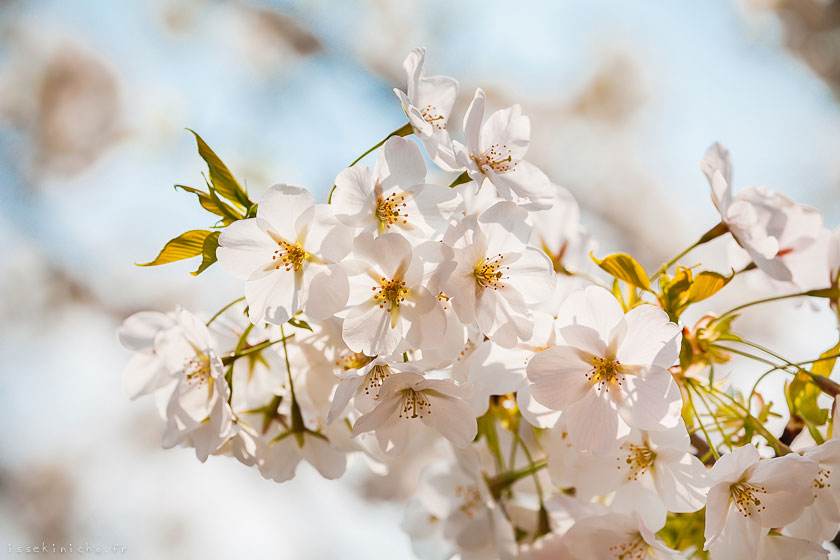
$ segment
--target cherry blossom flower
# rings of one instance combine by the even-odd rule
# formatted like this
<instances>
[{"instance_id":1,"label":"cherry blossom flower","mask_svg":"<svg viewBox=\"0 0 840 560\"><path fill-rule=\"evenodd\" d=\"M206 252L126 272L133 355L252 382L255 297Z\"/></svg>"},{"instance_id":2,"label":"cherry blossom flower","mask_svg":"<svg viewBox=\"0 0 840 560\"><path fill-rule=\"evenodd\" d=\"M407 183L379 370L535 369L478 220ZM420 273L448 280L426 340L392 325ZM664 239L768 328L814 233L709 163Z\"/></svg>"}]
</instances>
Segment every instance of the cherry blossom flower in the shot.
<instances>
[{"instance_id":1,"label":"cherry blossom flower","mask_svg":"<svg viewBox=\"0 0 840 560\"><path fill-rule=\"evenodd\" d=\"M647 431L633 430L614 455L609 457L594 457L579 453L574 454L575 462L565 465L565 470L571 470L572 484L582 499L615 492L609 509L617 513L637 514L648 528L657 531L665 525L667 512L688 513L701 509L705 504L709 484L705 467L695 456L691 455L689 437L684 425L681 421L677 427L661 431Z\"/></svg>"},{"instance_id":2,"label":"cherry blossom flower","mask_svg":"<svg viewBox=\"0 0 840 560\"><path fill-rule=\"evenodd\" d=\"M194 447L199 460L205 461L208 455L221 447L233 434L232 413L228 404L229 390L224 374L224 368L207 328L197 317L185 310L179 308L175 313L178 327L161 331L156 337L155 349L168 372L177 380L166 408L167 425L163 440L163 448L170 448L189 439Z\"/></svg>"},{"instance_id":3,"label":"cherry blossom flower","mask_svg":"<svg viewBox=\"0 0 840 560\"><path fill-rule=\"evenodd\" d=\"M456 553L464 560L480 560L488 558L513 559L516 555L516 543L512 527L491 495L475 454L471 449L455 452L455 460L449 459L430 464L422 473L417 495L407 506L402 526L412 539L412 550L422 559L449 558Z\"/></svg>"},{"instance_id":4,"label":"cherry blossom flower","mask_svg":"<svg viewBox=\"0 0 840 560\"><path fill-rule=\"evenodd\" d=\"M630 432L630 426L655 432L675 427L678 423L682 403L678 388L667 369L675 362L679 351L680 328L668 320L667 314L659 308L644 304L631 310L625 315L616 299L605 289L593 286L577 292L569 297L560 312L557 323L568 325L559 329L562 343L538 353L531 359L527 369L531 393L536 401L553 410L562 410L566 417L570 441L582 450L601 455L616 449Z\"/></svg>"},{"instance_id":5,"label":"cherry blossom flower","mask_svg":"<svg viewBox=\"0 0 840 560\"><path fill-rule=\"evenodd\" d=\"M640 521L630 516L614 513L610 513L601 516L585 518L577 522L566 534L563 539L563 545L574 560L607 559L623 560L627 559L640 560L661 560L668 559L677 560L683 558L678 552L668 548L665 544L656 539L656 535Z\"/></svg>"},{"instance_id":6,"label":"cherry blossom flower","mask_svg":"<svg viewBox=\"0 0 840 560\"><path fill-rule=\"evenodd\" d=\"M467 172L478 188L484 188L485 179L493 185L501 198L515 202L529 209L548 208L552 197L552 184L546 175L538 168L524 159L530 140L530 119L522 114L521 107L516 105L495 112L482 124L485 111L485 95L483 90L477 89L473 100L464 117L464 130L466 145L454 142L457 161Z\"/></svg>"},{"instance_id":7,"label":"cherry blossom flower","mask_svg":"<svg viewBox=\"0 0 840 560\"><path fill-rule=\"evenodd\" d=\"M426 379L408 364L404 364L399 372L392 373L379 388L376 408L356 420L353 430L355 435L374 430L382 449L393 455L400 455L409 443L417 436L419 431L430 428L440 433L457 447L465 447L474 439L477 431L476 421L465 399L471 395L472 388L469 384L461 385L446 379Z\"/></svg>"},{"instance_id":8,"label":"cherry blossom flower","mask_svg":"<svg viewBox=\"0 0 840 560\"><path fill-rule=\"evenodd\" d=\"M267 192L259 204L256 217L237 221L224 229L219 239L218 260L225 269L238 278L245 280L245 294L249 307L249 315L253 324L265 321L278 325L286 322L301 309L313 317L326 319L343 307L347 300L348 288L346 276L341 267L335 264L349 253L353 232L338 222L328 205L316 205L311 194L305 188L288 185L276 185Z\"/></svg>"},{"instance_id":9,"label":"cherry blossom flower","mask_svg":"<svg viewBox=\"0 0 840 560\"><path fill-rule=\"evenodd\" d=\"M785 256L804 250L814 243L822 229L822 216L817 210L797 204L778 193L769 192L762 188L744 188L736 195L731 194L732 168L728 151L720 144L715 144L708 149L701 167L711 186L712 199L729 231L759 269L775 280L790 281L794 278L791 269L785 262Z\"/></svg>"},{"instance_id":10,"label":"cherry blossom flower","mask_svg":"<svg viewBox=\"0 0 840 560\"><path fill-rule=\"evenodd\" d=\"M499 202L484 212L477 218L473 216L466 217L459 226L450 230L443 240L454 249L455 268L449 278L444 291L450 297L455 311L464 324L475 322L481 332L500 346L511 348L519 341L529 340L533 332L533 317L529 308L549 298L554 288L555 279L550 260L541 250L526 245L531 230L525 221L527 213L510 202Z\"/></svg>"},{"instance_id":11,"label":"cherry blossom flower","mask_svg":"<svg viewBox=\"0 0 840 560\"><path fill-rule=\"evenodd\" d=\"M414 48L402 64L407 76L407 92L395 88L394 92L400 100L413 131L423 143L430 157L438 166L447 171L456 171L457 167L450 137L446 126L457 96L458 82L453 78L441 75L424 76L425 48Z\"/></svg>"},{"instance_id":12,"label":"cherry blossom flower","mask_svg":"<svg viewBox=\"0 0 840 560\"><path fill-rule=\"evenodd\" d=\"M396 365L396 361L378 357L372 359L362 354L354 354L356 368L349 368L345 372L338 374L340 380L333 398L327 421L331 424L343 414L352 399L355 408L363 412L368 412L375 407L381 385L391 374L391 364Z\"/></svg>"},{"instance_id":13,"label":"cherry blossom flower","mask_svg":"<svg viewBox=\"0 0 840 560\"><path fill-rule=\"evenodd\" d=\"M414 143L400 137L390 137L379 152L374 171L362 164L345 169L336 177L332 203L336 216L342 223L360 230L377 234L394 231L425 240L439 238L448 227L452 216L459 204L457 193L449 188L425 183L426 169L420 151Z\"/></svg>"},{"instance_id":14,"label":"cherry blossom flower","mask_svg":"<svg viewBox=\"0 0 840 560\"><path fill-rule=\"evenodd\" d=\"M809 540L818 543L832 539L840 526L840 440L832 439L812 449L803 452L802 456L817 463L819 470L817 474L811 482L811 488L814 498L814 504L806 508L801 518L786 526L786 533L792 536Z\"/></svg>"},{"instance_id":15,"label":"cherry blossom flower","mask_svg":"<svg viewBox=\"0 0 840 560\"><path fill-rule=\"evenodd\" d=\"M393 354L404 340L412 348L419 348L424 344L424 336L434 332L438 338L445 334L445 318L435 296L424 285L431 275L426 268L441 264L424 262L420 257L426 251L421 247L413 248L404 237L396 233L387 233L375 238L370 235L362 235L355 239L353 254L358 261L354 265L357 269L350 277L350 295L342 332L343 339L351 350L370 356ZM441 247L440 243L428 242ZM435 341L425 341L431 345Z\"/></svg>"},{"instance_id":16,"label":"cherry blossom flower","mask_svg":"<svg viewBox=\"0 0 840 560\"><path fill-rule=\"evenodd\" d=\"M796 455L788 455L771 459L761 459L757 449L752 444L735 449L718 460L709 472L714 482L708 494L706 509L705 542L704 549L710 550L715 558L749 559L757 557L759 542L763 529L782 527L796 520L815 499L810 485L819 475L819 466L814 462Z\"/></svg>"}]
</instances>

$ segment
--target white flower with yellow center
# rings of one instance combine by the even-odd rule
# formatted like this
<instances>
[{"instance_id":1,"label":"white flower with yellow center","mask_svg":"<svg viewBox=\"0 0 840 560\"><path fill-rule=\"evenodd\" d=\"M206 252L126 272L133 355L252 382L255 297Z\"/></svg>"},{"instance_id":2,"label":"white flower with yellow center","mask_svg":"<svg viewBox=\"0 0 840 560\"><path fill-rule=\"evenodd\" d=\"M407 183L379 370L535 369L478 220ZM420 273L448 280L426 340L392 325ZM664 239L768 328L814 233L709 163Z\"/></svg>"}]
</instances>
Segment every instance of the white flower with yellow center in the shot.
<instances>
[{"instance_id":1,"label":"white flower with yellow center","mask_svg":"<svg viewBox=\"0 0 840 560\"><path fill-rule=\"evenodd\" d=\"M224 376L224 367L207 328L197 317L185 310L176 309L177 326L160 332L155 338L155 350L167 370L177 381L166 407L167 425L163 440L163 448L170 448L183 442L188 443L195 447L197 457L203 462L207 456L218 449L233 435L232 414L228 401L230 392Z\"/></svg>"},{"instance_id":2,"label":"white flower with yellow center","mask_svg":"<svg viewBox=\"0 0 840 560\"><path fill-rule=\"evenodd\" d=\"M670 430L658 431L633 430L613 455L601 457L561 450L557 458L563 464L555 466L550 455L550 463L553 472L564 472L582 500L615 492L609 508L615 513L637 514L649 529L657 531L665 525L667 512L688 513L701 509L705 504L709 483L705 467L699 459L691 454L689 436L684 425L681 421L678 426ZM554 446L561 443L557 437L551 437Z\"/></svg>"},{"instance_id":3,"label":"white flower with yellow center","mask_svg":"<svg viewBox=\"0 0 840 560\"><path fill-rule=\"evenodd\" d=\"M370 235L362 235L355 239L353 255L357 260L346 265L355 272L350 277L350 295L342 329L342 337L350 350L370 356L387 355L395 352L421 348L425 344L435 344L428 333L434 333L435 337L444 337L446 320L435 295L426 288L428 267L435 268L438 263L426 263L419 257L424 253L423 244L413 248L404 237L396 233L387 233L375 238ZM437 246L441 243L427 242Z\"/></svg>"},{"instance_id":4,"label":"white flower with yellow center","mask_svg":"<svg viewBox=\"0 0 840 560\"><path fill-rule=\"evenodd\" d=\"M469 216L448 232L443 240L453 249L456 266L443 288L463 324L475 323L483 334L502 347L511 348L519 342L530 339L533 332L533 316L529 308L546 300L554 290L555 278L550 261L543 251L526 245L530 234L530 226L526 224L527 212L510 202L504 201L496 204L477 217Z\"/></svg>"},{"instance_id":5,"label":"white flower with yellow center","mask_svg":"<svg viewBox=\"0 0 840 560\"><path fill-rule=\"evenodd\" d=\"M677 360L680 343L680 330L660 308L644 303L625 314L615 297L603 288L593 286L571 294L562 307L557 320L561 342L536 354L527 366L531 394L537 402L550 409L564 411L570 442L581 450L603 455L615 450L627 437L631 427L651 431L658 431L674 428L679 422L682 402L678 388L667 369Z\"/></svg>"},{"instance_id":6,"label":"white flower with yellow center","mask_svg":"<svg viewBox=\"0 0 840 560\"><path fill-rule=\"evenodd\" d=\"M237 221L224 229L220 235L217 256L223 268L236 277L245 280L245 294L249 307L249 316L253 323L267 322L281 325L302 309L307 315L320 319L327 319L346 304L348 289L346 275L336 263L348 254L352 240L352 231L338 221L328 205L316 205L311 193L302 187L286 185L276 185L267 192L259 204L256 217Z\"/></svg>"},{"instance_id":7,"label":"white flower with yellow center","mask_svg":"<svg viewBox=\"0 0 840 560\"><path fill-rule=\"evenodd\" d=\"M456 171L457 167L450 137L446 127L457 95L458 83L454 78L440 75L432 76L424 76L425 48L414 48L402 64L407 76L407 87L405 92L395 88L394 92L399 98L414 133L423 143L430 157L438 166L447 171Z\"/></svg>"},{"instance_id":8,"label":"white flower with yellow center","mask_svg":"<svg viewBox=\"0 0 840 560\"><path fill-rule=\"evenodd\" d=\"M614 513L604 515L584 518L576 522L561 540L571 560L676 560L684 558L679 552L666 547L642 521L630 516Z\"/></svg>"},{"instance_id":9,"label":"white flower with yellow center","mask_svg":"<svg viewBox=\"0 0 840 560\"><path fill-rule=\"evenodd\" d=\"M329 412L327 422L331 423L342 416L352 399L354 408L362 412L368 412L375 406L379 393L379 389L392 372L391 365L396 362L380 357L372 359L360 354L354 354L359 358L357 364L353 364L342 373L337 374L340 380L336 388Z\"/></svg>"},{"instance_id":10,"label":"white flower with yellow center","mask_svg":"<svg viewBox=\"0 0 840 560\"><path fill-rule=\"evenodd\" d=\"M482 126L485 109L485 93L479 88L464 117L464 130L466 145L454 142L457 161L475 183L477 188L484 188L485 179L493 185L501 198L512 201L529 209L539 209L548 208L554 194L552 184L546 175L534 165L524 160L530 141L530 119L522 114L521 107L517 105L494 112Z\"/></svg>"},{"instance_id":11,"label":"white flower with yellow center","mask_svg":"<svg viewBox=\"0 0 840 560\"><path fill-rule=\"evenodd\" d=\"M493 558L511 559L516 557L517 547L512 525L503 512L501 506L493 499L482 471L477 454L471 447L463 450L456 450L454 460L449 458L432 463L425 468L420 476L419 486L414 498L407 504L402 527L412 540L412 549L418 557L427 560L437 560L458 554L460 558L473 560Z\"/></svg>"},{"instance_id":12,"label":"white flower with yellow center","mask_svg":"<svg viewBox=\"0 0 840 560\"><path fill-rule=\"evenodd\" d=\"M831 439L818 446L803 452L802 456L817 463L819 467L818 473L811 482L811 489L814 496L814 504L808 507L800 518L786 527L786 533L792 536L806 539L818 543L832 539L840 525L840 439Z\"/></svg>"},{"instance_id":13,"label":"white flower with yellow center","mask_svg":"<svg viewBox=\"0 0 840 560\"><path fill-rule=\"evenodd\" d=\"M760 537L771 528L779 528L795 521L815 499L811 489L811 482L818 477L820 468L816 462L794 455L765 459L761 458L755 446L750 444L735 449L718 460L709 473L713 482L707 499L704 549L711 551L713 558L751 559L757 557Z\"/></svg>"},{"instance_id":14,"label":"white flower with yellow center","mask_svg":"<svg viewBox=\"0 0 840 560\"><path fill-rule=\"evenodd\" d=\"M425 184L426 168L420 151L415 143L400 137L390 137L380 151L373 172L368 166L358 165L345 169L336 177L332 205L337 218L345 225L376 234L396 232L426 240L439 238L448 227L453 214L460 205L456 191L439 185Z\"/></svg>"},{"instance_id":15,"label":"white flower with yellow center","mask_svg":"<svg viewBox=\"0 0 840 560\"><path fill-rule=\"evenodd\" d=\"M379 388L374 409L356 420L353 429L354 436L374 430L381 449L391 455L399 455L423 431L430 429L435 430L457 447L465 447L475 438L477 431L476 420L466 400L473 393L470 384L460 385L449 379L426 379L409 364L404 364L398 372L392 371Z\"/></svg>"}]
</instances>

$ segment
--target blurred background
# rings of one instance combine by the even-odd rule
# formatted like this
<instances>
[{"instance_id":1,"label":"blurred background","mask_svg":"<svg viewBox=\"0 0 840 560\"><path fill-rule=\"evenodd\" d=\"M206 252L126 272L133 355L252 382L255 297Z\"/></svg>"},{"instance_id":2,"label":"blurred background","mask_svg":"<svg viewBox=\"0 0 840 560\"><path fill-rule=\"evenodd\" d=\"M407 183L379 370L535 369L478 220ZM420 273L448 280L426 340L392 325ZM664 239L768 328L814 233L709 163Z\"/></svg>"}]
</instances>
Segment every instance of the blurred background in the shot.
<instances>
[{"instance_id":1,"label":"blurred background","mask_svg":"<svg viewBox=\"0 0 840 560\"><path fill-rule=\"evenodd\" d=\"M279 486L228 458L214 457L201 465L189 449L161 450L162 426L149 399L130 403L121 390L120 372L129 355L116 342L115 330L125 316L142 309L169 310L176 304L211 313L240 294L241 286L214 267L197 279L189 275L193 262L139 270L133 263L152 260L165 241L186 230L212 225L191 195L173 191L174 183L201 186L203 166L185 126L200 133L256 197L277 181L306 185L323 201L335 175L356 156L406 121L391 88L405 86L401 62L412 47L427 46L427 72L455 76L462 84L452 126L455 132L474 89L483 86L493 109L519 102L532 120L530 159L576 196L603 253L619 250L634 253L646 266L657 266L717 222L698 163L711 142L722 140L733 154L736 186L762 184L824 211L829 228L840 222L840 2L809 0L706 1L702 3L590 1L487 2L430 0L276 1L155 0L2 0L0 4L0 412L0 545L81 544L125 546L125 558L336 558L411 558L408 538L398 529L403 505L371 498L376 492L356 470L340 481L328 482L303 463L294 481ZM811 359L837 341L832 316L824 311L779 304L743 318L742 329L791 358ZM723 310L734 300L725 292L709 303ZM742 283L731 292L743 295L753 288Z\"/></svg>"}]
</instances>

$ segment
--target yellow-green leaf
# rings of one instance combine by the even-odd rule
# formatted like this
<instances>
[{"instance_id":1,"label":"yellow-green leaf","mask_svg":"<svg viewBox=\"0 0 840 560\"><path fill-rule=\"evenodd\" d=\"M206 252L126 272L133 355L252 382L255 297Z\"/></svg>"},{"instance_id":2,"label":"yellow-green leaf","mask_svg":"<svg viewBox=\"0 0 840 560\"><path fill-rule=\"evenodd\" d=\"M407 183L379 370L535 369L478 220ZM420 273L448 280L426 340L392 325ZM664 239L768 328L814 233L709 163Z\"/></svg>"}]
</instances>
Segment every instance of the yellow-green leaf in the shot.
<instances>
[{"instance_id":1,"label":"yellow-green leaf","mask_svg":"<svg viewBox=\"0 0 840 560\"><path fill-rule=\"evenodd\" d=\"M226 204L216 195L211 187L209 187L209 193L195 188L182 185L175 185L175 189L180 189L195 194L198 198L200 205L206 210L211 213L221 217L224 225L229 225L235 221L242 218L241 212Z\"/></svg>"},{"instance_id":2,"label":"yellow-green leaf","mask_svg":"<svg viewBox=\"0 0 840 560\"><path fill-rule=\"evenodd\" d=\"M199 267L196 271L190 272L194 276L199 274L217 261L216 250L218 247L218 240L221 233L217 231L212 233L205 238L202 249L202 261Z\"/></svg>"},{"instance_id":3,"label":"yellow-green leaf","mask_svg":"<svg viewBox=\"0 0 840 560\"><path fill-rule=\"evenodd\" d=\"M205 239L213 233L208 230L192 230L184 233L168 242L153 261L146 263L138 264L138 266L153 266L170 263L189 258L202 254Z\"/></svg>"},{"instance_id":4,"label":"yellow-green leaf","mask_svg":"<svg viewBox=\"0 0 840 560\"><path fill-rule=\"evenodd\" d=\"M199 154L208 166L210 174L210 181L214 189L222 196L233 203L238 204L247 209L252 204L249 199L245 191L238 182L228 168L222 161L194 130L188 129L195 137Z\"/></svg>"},{"instance_id":5,"label":"yellow-green leaf","mask_svg":"<svg viewBox=\"0 0 840 560\"><path fill-rule=\"evenodd\" d=\"M688 297L687 301L690 303L696 303L710 297L715 294L728 284L730 280L734 277L734 273L728 276L716 272L708 271L703 271L696 275L688 291Z\"/></svg>"},{"instance_id":6,"label":"yellow-green leaf","mask_svg":"<svg viewBox=\"0 0 840 560\"><path fill-rule=\"evenodd\" d=\"M590 254L593 261L602 269L617 279L621 280L636 287L647 291L651 291L649 277L641 265L632 257L626 254L620 253L616 253L608 256L601 260L597 259L594 254Z\"/></svg>"},{"instance_id":7,"label":"yellow-green leaf","mask_svg":"<svg viewBox=\"0 0 840 560\"><path fill-rule=\"evenodd\" d=\"M803 420L818 426L825 424L828 418L828 411L818 406L817 399L822 392L820 388L814 383L813 383L808 375L800 373L786 386L788 394L788 401L789 407L792 403L791 412Z\"/></svg>"},{"instance_id":8,"label":"yellow-green leaf","mask_svg":"<svg viewBox=\"0 0 840 560\"><path fill-rule=\"evenodd\" d=\"M828 359L822 359L840 353L840 340L836 345L825 352L821 355L819 360L814 363L811 369L813 373L827 377L829 377L834 368L837 358L835 357Z\"/></svg>"}]
</instances>

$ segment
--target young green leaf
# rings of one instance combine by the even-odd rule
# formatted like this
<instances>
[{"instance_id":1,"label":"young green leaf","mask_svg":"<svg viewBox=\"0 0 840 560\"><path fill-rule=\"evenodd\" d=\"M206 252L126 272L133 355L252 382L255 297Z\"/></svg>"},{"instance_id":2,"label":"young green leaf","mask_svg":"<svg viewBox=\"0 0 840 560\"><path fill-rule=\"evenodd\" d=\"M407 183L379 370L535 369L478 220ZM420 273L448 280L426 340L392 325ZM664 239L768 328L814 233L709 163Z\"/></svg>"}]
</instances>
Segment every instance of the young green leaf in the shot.
<instances>
[{"instance_id":1,"label":"young green leaf","mask_svg":"<svg viewBox=\"0 0 840 560\"><path fill-rule=\"evenodd\" d=\"M221 217L224 225L230 225L232 222L242 218L241 213L222 201L214 192L211 186L209 194L199 189L182 185L175 185L175 189L180 189L194 194L198 197L200 205L206 210L211 213Z\"/></svg>"},{"instance_id":2,"label":"young green leaf","mask_svg":"<svg viewBox=\"0 0 840 560\"><path fill-rule=\"evenodd\" d=\"M197 143L199 154L208 166L210 174L210 181L217 192L226 199L247 209L252 204L245 191L240 185L228 168L195 131L187 129L194 135Z\"/></svg>"},{"instance_id":3,"label":"young green leaf","mask_svg":"<svg viewBox=\"0 0 840 560\"><path fill-rule=\"evenodd\" d=\"M728 276L716 272L708 271L702 271L694 278L688 291L688 300L689 304L698 302L708 298L715 294L728 284L734 276L734 273Z\"/></svg>"},{"instance_id":4,"label":"young green leaf","mask_svg":"<svg viewBox=\"0 0 840 560\"><path fill-rule=\"evenodd\" d=\"M790 412L803 420L818 426L825 424L828 418L828 410L823 409L818 406L817 399L822 392L820 388L815 384L807 374L800 373L790 382L786 384L786 391L788 394L788 404L792 406Z\"/></svg>"},{"instance_id":5,"label":"young green leaf","mask_svg":"<svg viewBox=\"0 0 840 560\"><path fill-rule=\"evenodd\" d=\"M202 254L205 239L214 232L207 230L191 230L169 241L154 260L147 263L138 263L138 266L153 266L170 263L189 258Z\"/></svg>"},{"instance_id":6,"label":"young green leaf","mask_svg":"<svg viewBox=\"0 0 840 560\"><path fill-rule=\"evenodd\" d=\"M616 278L643 290L647 291L651 291L649 277L641 265L632 257L626 254L620 253L616 253L608 256L601 260L597 259L594 254L590 254L591 258L598 266L609 274Z\"/></svg>"},{"instance_id":7,"label":"young green leaf","mask_svg":"<svg viewBox=\"0 0 840 560\"><path fill-rule=\"evenodd\" d=\"M216 253L220 232L216 231L207 236L204 241L202 251L202 261L199 267L196 271L191 272L192 276L196 276L205 270L217 260Z\"/></svg>"},{"instance_id":8,"label":"young green leaf","mask_svg":"<svg viewBox=\"0 0 840 560\"><path fill-rule=\"evenodd\" d=\"M292 318L288 322L293 326L297 328L307 329L305 330L313 331L312 327L305 321L300 319Z\"/></svg>"},{"instance_id":9,"label":"young green leaf","mask_svg":"<svg viewBox=\"0 0 840 560\"><path fill-rule=\"evenodd\" d=\"M837 358L823 359L837 354L840 352L840 340L836 345L829 349L820 356L821 360L815 361L811 369L812 373L828 377L829 377L834 368Z\"/></svg>"}]
</instances>

